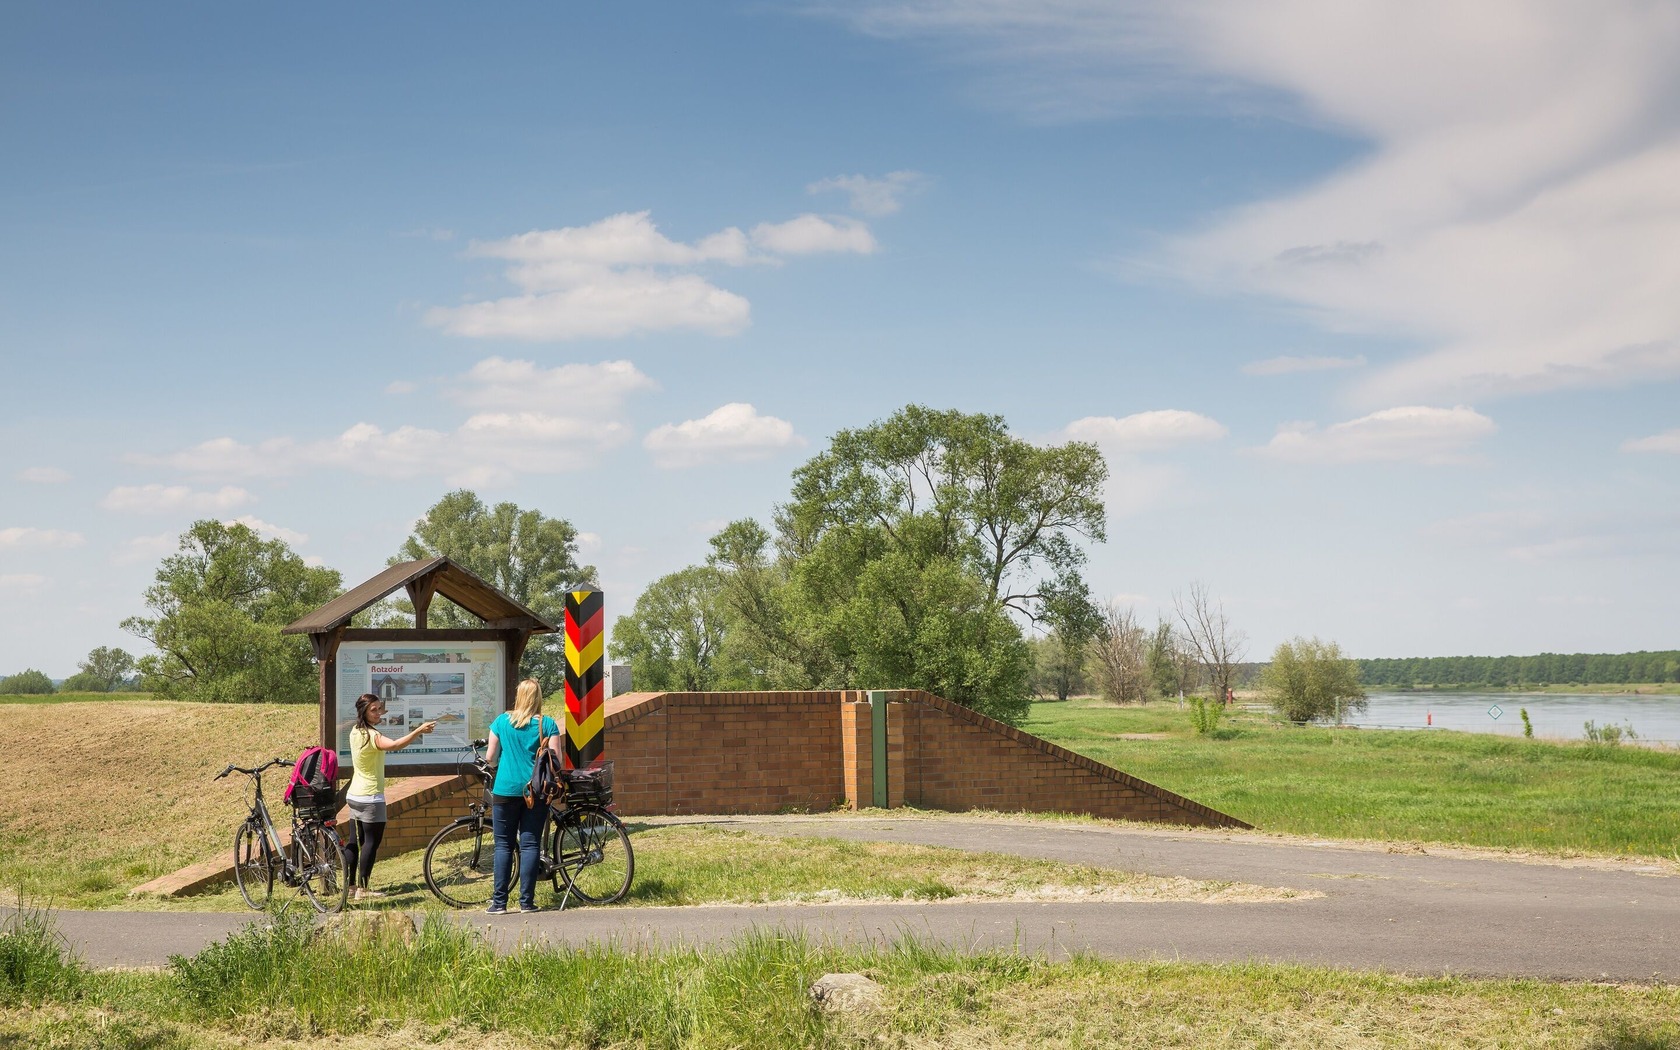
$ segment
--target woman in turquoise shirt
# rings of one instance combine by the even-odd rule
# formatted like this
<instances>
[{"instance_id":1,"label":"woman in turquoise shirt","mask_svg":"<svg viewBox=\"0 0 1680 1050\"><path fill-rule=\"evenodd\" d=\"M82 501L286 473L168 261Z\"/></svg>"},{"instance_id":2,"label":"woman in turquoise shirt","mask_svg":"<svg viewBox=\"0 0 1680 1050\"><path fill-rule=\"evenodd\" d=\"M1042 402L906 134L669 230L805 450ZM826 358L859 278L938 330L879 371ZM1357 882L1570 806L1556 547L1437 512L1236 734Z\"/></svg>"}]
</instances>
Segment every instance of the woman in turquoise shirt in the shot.
<instances>
[{"instance_id":1,"label":"woman in turquoise shirt","mask_svg":"<svg viewBox=\"0 0 1680 1050\"><path fill-rule=\"evenodd\" d=\"M493 890L488 913L505 914L510 888L512 863L516 843L520 858L520 912L536 912L535 887L538 871L539 843L547 806L528 807L523 794L533 772L540 738L557 754L561 754L561 741L555 719L542 715L543 699L540 683L529 678L519 684L513 710L499 715L489 727L487 762L496 769L492 787L492 815L494 836Z\"/></svg>"}]
</instances>

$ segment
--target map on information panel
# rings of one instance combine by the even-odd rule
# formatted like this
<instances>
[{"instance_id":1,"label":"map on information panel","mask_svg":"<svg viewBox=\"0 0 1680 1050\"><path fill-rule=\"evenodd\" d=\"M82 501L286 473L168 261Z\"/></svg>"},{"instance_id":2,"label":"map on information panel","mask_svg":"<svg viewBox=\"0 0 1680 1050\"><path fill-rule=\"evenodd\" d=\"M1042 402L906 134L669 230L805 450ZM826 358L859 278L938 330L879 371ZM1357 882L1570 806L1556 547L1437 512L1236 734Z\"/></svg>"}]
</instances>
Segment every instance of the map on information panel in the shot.
<instances>
[{"instance_id":1,"label":"map on information panel","mask_svg":"<svg viewBox=\"0 0 1680 1050\"><path fill-rule=\"evenodd\" d=\"M386 715L377 728L386 737L398 739L427 721L437 723L434 730L400 751L386 752L386 767L395 774L402 766L449 761L461 755L472 739L485 737L491 721L503 710L503 645L500 641L439 643L434 645L377 641L340 644L337 657L338 748L342 765L350 763L349 730L354 724L356 698L370 692L385 701Z\"/></svg>"}]
</instances>

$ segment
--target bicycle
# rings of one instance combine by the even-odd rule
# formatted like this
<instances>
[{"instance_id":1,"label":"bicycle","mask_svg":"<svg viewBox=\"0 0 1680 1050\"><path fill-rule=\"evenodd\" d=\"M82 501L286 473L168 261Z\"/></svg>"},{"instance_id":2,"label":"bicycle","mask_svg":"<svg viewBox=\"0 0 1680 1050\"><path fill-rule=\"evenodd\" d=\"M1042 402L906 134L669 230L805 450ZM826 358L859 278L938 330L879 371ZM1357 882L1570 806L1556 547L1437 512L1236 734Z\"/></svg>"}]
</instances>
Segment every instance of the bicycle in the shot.
<instances>
[{"instance_id":1,"label":"bicycle","mask_svg":"<svg viewBox=\"0 0 1680 1050\"><path fill-rule=\"evenodd\" d=\"M627 894L634 874L634 859L627 829L616 815L610 812L612 768L608 763L593 770L568 770L562 775L568 789L545 822L539 849L539 878L550 882L554 892L562 894L562 909L572 895L587 903L613 903ZM478 907L489 901L493 891L494 842L489 798L492 775L481 754L488 741L471 741L471 772L481 780L481 797L468 805L469 812L439 830L428 845L422 867L427 885L440 900L456 908ZM511 880L518 877L519 856L515 852ZM470 763L462 761L463 773Z\"/></svg>"},{"instance_id":2,"label":"bicycle","mask_svg":"<svg viewBox=\"0 0 1680 1050\"><path fill-rule=\"evenodd\" d=\"M262 773L273 766L292 767L293 761L278 757L258 767L244 768L230 764L212 779L220 780L237 771L251 777L255 786L250 812L234 836L234 878L244 900L251 909L263 910L271 897L276 876L285 885L297 888L318 912L335 913L344 908L350 883L344 876L345 863L340 841L330 814L323 816L326 807L308 808L300 804L293 809L290 847L281 843L262 791Z\"/></svg>"}]
</instances>

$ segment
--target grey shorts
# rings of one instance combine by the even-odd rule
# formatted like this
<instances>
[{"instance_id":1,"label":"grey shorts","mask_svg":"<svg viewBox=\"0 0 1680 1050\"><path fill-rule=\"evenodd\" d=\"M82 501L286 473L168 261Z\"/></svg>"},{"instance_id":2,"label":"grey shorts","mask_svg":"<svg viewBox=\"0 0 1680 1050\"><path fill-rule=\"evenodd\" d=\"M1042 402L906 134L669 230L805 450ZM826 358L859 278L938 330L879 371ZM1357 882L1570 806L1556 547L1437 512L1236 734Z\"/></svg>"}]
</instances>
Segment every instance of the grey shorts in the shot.
<instances>
[{"instance_id":1,"label":"grey shorts","mask_svg":"<svg viewBox=\"0 0 1680 1050\"><path fill-rule=\"evenodd\" d=\"M367 800L351 797L346 800L353 819L367 823L383 823L387 821L386 804L385 799L381 796Z\"/></svg>"}]
</instances>

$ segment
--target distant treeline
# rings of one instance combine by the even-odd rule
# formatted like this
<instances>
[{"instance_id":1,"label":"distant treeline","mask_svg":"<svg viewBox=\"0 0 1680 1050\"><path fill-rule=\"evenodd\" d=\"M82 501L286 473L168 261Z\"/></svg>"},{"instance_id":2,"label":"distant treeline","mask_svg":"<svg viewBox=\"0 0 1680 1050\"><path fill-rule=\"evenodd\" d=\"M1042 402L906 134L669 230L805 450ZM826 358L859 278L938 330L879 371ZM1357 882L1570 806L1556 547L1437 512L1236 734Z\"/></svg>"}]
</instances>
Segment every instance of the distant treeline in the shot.
<instances>
[{"instance_id":1,"label":"distant treeline","mask_svg":"<svg viewBox=\"0 0 1680 1050\"><path fill-rule=\"evenodd\" d=\"M1680 651L1639 652L1619 654L1564 654L1544 653L1532 656L1359 659L1362 683L1369 688L1513 686L1576 684L1654 683L1680 681Z\"/></svg>"}]
</instances>

